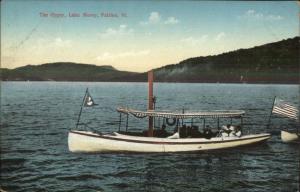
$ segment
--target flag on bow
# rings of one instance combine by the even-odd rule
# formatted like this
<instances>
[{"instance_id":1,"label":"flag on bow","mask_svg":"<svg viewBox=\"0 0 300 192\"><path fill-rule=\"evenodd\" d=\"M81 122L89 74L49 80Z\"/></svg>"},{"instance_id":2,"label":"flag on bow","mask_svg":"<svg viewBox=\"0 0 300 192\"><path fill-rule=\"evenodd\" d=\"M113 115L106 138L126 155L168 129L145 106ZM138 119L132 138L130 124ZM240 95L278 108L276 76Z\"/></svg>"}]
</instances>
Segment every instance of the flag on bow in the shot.
<instances>
[{"instance_id":1,"label":"flag on bow","mask_svg":"<svg viewBox=\"0 0 300 192\"><path fill-rule=\"evenodd\" d=\"M84 106L86 107L90 107L98 104L95 104L95 103L88 90L87 88L86 95L84 101Z\"/></svg>"},{"instance_id":2,"label":"flag on bow","mask_svg":"<svg viewBox=\"0 0 300 192\"><path fill-rule=\"evenodd\" d=\"M87 87L85 94L83 98L83 102L82 102L80 110L77 121L76 126L76 130L78 127L79 123L83 107L91 107L95 105L97 105L94 101L90 94L88 90L88 89Z\"/></svg>"},{"instance_id":3,"label":"flag on bow","mask_svg":"<svg viewBox=\"0 0 300 192\"><path fill-rule=\"evenodd\" d=\"M273 108L272 113L278 114L292 119L297 120L299 119L299 110L294 106L289 103L282 100L276 98L274 104Z\"/></svg>"}]
</instances>

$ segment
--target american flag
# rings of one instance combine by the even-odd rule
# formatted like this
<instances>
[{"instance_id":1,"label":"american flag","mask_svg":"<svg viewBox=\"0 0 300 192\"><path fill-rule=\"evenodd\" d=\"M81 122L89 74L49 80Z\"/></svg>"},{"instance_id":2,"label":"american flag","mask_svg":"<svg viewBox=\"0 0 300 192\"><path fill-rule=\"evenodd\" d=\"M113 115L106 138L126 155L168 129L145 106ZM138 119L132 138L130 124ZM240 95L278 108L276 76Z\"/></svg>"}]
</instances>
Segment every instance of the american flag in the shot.
<instances>
[{"instance_id":1,"label":"american flag","mask_svg":"<svg viewBox=\"0 0 300 192\"><path fill-rule=\"evenodd\" d=\"M274 104L273 108L272 113L278 114L292 119L297 120L299 119L299 110L294 106L289 103L286 102L282 100L276 98Z\"/></svg>"}]
</instances>

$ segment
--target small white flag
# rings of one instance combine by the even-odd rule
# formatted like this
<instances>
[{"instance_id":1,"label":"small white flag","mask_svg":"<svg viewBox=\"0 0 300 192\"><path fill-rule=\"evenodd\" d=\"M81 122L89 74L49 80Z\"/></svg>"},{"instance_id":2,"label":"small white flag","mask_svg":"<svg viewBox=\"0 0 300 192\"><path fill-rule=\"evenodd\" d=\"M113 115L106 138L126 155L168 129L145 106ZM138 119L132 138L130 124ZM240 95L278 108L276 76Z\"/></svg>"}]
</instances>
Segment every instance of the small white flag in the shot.
<instances>
[{"instance_id":1,"label":"small white flag","mask_svg":"<svg viewBox=\"0 0 300 192\"><path fill-rule=\"evenodd\" d=\"M87 89L87 91L86 96L84 102L84 106L86 107L90 107L96 105L93 99L89 93Z\"/></svg>"}]
</instances>

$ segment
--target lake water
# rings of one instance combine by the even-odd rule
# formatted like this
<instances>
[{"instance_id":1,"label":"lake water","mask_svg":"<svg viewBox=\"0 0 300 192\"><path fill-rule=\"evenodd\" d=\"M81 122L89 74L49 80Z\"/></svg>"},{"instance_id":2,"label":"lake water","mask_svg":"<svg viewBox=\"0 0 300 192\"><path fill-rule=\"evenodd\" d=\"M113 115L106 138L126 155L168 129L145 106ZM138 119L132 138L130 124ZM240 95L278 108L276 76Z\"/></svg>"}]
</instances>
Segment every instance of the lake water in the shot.
<instances>
[{"instance_id":1,"label":"lake water","mask_svg":"<svg viewBox=\"0 0 300 192\"><path fill-rule=\"evenodd\" d=\"M83 96L87 86L97 105L92 108L83 109L82 121L99 130L105 132L118 130L118 113L114 110L119 106L128 106L138 109L146 109L147 103L147 83L109 83L25 82L1 82L1 188L10 191L138 191L239 191L243 192L252 191L299 191L299 144L282 144L278 133L281 128L293 129L295 125L293 121L283 118L273 117L271 127L268 131L273 133L272 137L267 143L255 146L213 152L184 154L76 154L68 151L67 140L68 130L74 128L80 108ZM219 109L241 109L246 111L245 128L254 132L262 132L266 131L265 125L269 116L274 96L299 104L299 87L295 85L259 85L237 84L195 84L155 83L154 88L154 93L157 97L157 109L184 109L196 110ZM131 130L147 126L145 121L131 118L129 126Z\"/></svg>"}]
</instances>

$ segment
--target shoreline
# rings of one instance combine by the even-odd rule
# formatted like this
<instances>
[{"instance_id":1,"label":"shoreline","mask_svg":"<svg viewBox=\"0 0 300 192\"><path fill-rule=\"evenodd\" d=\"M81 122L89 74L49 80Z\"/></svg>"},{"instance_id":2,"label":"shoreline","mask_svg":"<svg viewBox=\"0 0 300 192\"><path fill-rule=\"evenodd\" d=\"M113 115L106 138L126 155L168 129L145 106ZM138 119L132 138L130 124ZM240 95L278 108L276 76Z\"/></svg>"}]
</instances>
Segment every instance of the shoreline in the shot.
<instances>
[{"instance_id":1,"label":"shoreline","mask_svg":"<svg viewBox=\"0 0 300 192\"><path fill-rule=\"evenodd\" d=\"M300 85L300 81L298 82L190 82L164 81L155 81L155 83L159 83L166 84L170 83L187 84L241 84L252 85L250 84L257 85L271 85L269 84L276 85ZM42 82L48 82L67 83L147 83L147 81L48 81L22 80L0 80L0 82Z\"/></svg>"}]
</instances>

